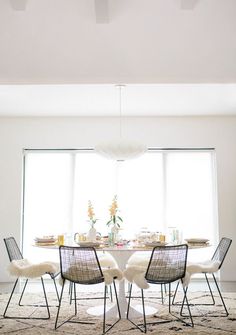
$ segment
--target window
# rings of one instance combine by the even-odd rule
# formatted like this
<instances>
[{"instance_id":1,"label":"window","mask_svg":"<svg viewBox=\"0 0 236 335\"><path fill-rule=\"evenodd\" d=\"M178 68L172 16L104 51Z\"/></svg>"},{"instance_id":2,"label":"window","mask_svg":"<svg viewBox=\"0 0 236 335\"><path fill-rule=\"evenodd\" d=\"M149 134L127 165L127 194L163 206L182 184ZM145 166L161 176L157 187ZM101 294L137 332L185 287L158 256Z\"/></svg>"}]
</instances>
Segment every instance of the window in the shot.
<instances>
[{"instance_id":1,"label":"window","mask_svg":"<svg viewBox=\"0 0 236 335\"><path fill-rule=\"evenodd\" d=\"M168 234L168 227L175 227L183 231L183 237L208 237L215 245L218 233L217 227L215 157L214 150L152 150L139 158L124 162L116 162L108 160L99 156L92 151L74 150L49 151L25 150L24 209L24 225L23 229L24 255L36 257L38 251L31 246L35 236L65 233L71 235L76 232L87 232L89 228L87 214L88 199L92 201L97 219L96 228L105 236L108 231L106 223L109 219L109 207L115 194L117 194L121 217L123 218L122 233L126 238L132 238L142 227L146 227L151 231L161 231Z\"/></svg>"}]
</instances>

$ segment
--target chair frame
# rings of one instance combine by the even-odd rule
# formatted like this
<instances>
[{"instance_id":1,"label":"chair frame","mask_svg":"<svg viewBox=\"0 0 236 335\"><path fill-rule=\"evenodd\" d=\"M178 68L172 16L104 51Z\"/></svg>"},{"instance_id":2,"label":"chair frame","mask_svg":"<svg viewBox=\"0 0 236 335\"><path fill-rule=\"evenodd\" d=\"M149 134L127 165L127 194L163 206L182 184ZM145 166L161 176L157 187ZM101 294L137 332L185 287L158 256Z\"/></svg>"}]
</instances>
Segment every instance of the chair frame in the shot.
<instances>
[{"instance_id":1,"label":"chair frame","mask_svg":"<svg viewBox=\"0 0 236 335\"><path fill-rule=\"evenodd\" d=\"M103 307L103 334L105 334L111 329L119 322L121 318L121 314L119 304L117 291L115 282L113 279L113 285L116 299L118 315L118 320L117 320L106 328L106 309L107 291L107 286L105 283L102 271L97 254L95 248L91 247L83 247L75 246L77 247L64 246L60 246L59 249L60 258L61 276L63 281L62 286L56 318L55 323L55 330L57 329L67 322L71 323L86 324L95 324L95 322L89 322L77 320L72 320L73 317L77 316L78 312L77 307L77 301L82 299L78 299L76 293L76 284L89 285L97 284L104 282L105 286L104 287L104 294L103 298L102 298L104 302ZM97 268L101 275L97 282L91 282L83 283L76 280L72 280L66 277L63 272L63 260L62 255L65 250L73 251L80 250L84 250L84 252L89 251L93 253L96 261ZM58 326L58 323L64 290L66 280L70 281L69 282L69 287L70 295L69 304L73 300L74 302L74 315L70 316L69 318L62 322ZM74 296L73 299L71 297L73 293Z\"/></svg>"},{"instance_id":2,"label":"chair frame","mask_svg":"<svg viewBox=\"0 0 236 335\"><path fill-rule=\"evenodd\" d=\"M50 318L50 314L48 301L43 277L41 276L40 278L42 286L44 299L45 301L45 305L37 304L25 305L21 303L25 292L26 287L29 281L28 277L27 279L26 279L19 299L18 304L21 308L23 306L42 307L46 307L47 311L47 316L45 317L25 317L11 316L7 315L7 311L11 302L13 296L17 285L19 281L20 277L18 277L15 281L6 306L3 315L4 318L13 319L29 319L42 320L46 320ZM8 255L10 262L14 260L19 260L23 259L23 256L14 237L3 238L5 244ZM59 301L59 295L55 280L56 276L60 273L57 273L55 276L51 273L47 273L51 278L53 281L58 301Z\"/></svg>"},{"instance_id":3,"label":"chair frame","mask_svg":"<svg viewBox=\"0 0 236 335\"><path fill-rule=\"evenodd\" d=\"M157 284L166 286L168 284L168 313L174 317L178 321L182 321L186 326L194 327L194 325L188 301L186 294L187 292L183 286L184 302L186 299L186 303L190 320L190 323L188 323L183 319L174 314L171 310L171 283L172 283L180 279L181 281L184 277L186 269L187 256L188 250L188 246L185 244L181 245L173 246L160 246L154 247L151 255L147 270L146 271L145 277L148 283L153 284ZM156 250L161 250L159 249L165 250L184 249L186 253L185 256L185 262L184 266L183 273L180 277L169 279L171 280L152 280L148 279L148 273ZM164 320L152 322L147 322L146 318L145 309L144 295L144 291L145 290L141 289L141 294L143 314L143 323L139 324L135 323L134 321L129 318L129 312L131 300L132 288L132 284L130 284L127 313L127 319L134 325L142 332L147 333L147 325L151 324L152 325L172 322L174 320ZM180 313L182 312L183 306L182 307Z\"/></svg>"},{"instance_id":4,"label":"chair frame","mask_svg":"<svg viewBox=\"0 0 236 335\"><path fill-rule=\"evenodd\" d=\"M212 260L220 260L219 269L215 272L219 271L222 266L224 261L233 240L228 238L224 237L222 237L211 259ZM190 303L191 306L213 306L216 304L212 289L210 283L208 276L206 276L210 274L207 272L201 272L204 274L207 284L212 302L210 303ZM210 273L212 276L215 285L217 290L225 312L225 315L213 314L211 314L211 317L228 316L229 314L225 303L219 286L216 278L214 274L215 273ZM178 305L181 303L175 303L175 301L176 295L178 290L179 282L178 283L175 290L172 301L172 305ZM192 315L195 317L201 316L203 315ZM185 304L183 300L182 305ZM222 253L222 249L224 249L223 251ZM189 288L187 288L186 293L188 289Z\"/></svg>"}]
</instances>

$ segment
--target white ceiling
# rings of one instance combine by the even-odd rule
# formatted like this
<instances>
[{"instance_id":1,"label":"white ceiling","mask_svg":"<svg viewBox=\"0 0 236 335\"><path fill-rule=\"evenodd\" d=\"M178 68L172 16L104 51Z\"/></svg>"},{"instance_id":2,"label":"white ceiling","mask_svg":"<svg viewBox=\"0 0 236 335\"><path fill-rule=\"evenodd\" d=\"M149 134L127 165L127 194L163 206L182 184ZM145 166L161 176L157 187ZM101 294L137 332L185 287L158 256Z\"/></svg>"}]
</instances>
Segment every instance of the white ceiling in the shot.
<instances>
[{"instance_id":1,"label":"white ceiling","mask_svg":"<svg viewBox=\"0 0 236 335\"><path fill-rule=\"evenodd\" d=\"M0 116L47 115L117 115L117 92L114 88L115 83L128 83L124 93L124 115L169 115L236 114L236 37L236 0L49 0L0 0Z\"/></svg>"},{"instance_id":2,"label":"white ceiling","mask_svg":"<svg viewBox=\"0 0 236 335\"><path fill-rule=\"evenodd\" d=\"M108 84L106 85L4 85L0 86L0 116L60 116L119 116L119 90L113 85ZM232 115L236 114L236 84L150 84L131 84L122 89L122 107L121 111L123 116L150 116L161 115L165 116L174 115Z\"/></svg>"}]
</instances>

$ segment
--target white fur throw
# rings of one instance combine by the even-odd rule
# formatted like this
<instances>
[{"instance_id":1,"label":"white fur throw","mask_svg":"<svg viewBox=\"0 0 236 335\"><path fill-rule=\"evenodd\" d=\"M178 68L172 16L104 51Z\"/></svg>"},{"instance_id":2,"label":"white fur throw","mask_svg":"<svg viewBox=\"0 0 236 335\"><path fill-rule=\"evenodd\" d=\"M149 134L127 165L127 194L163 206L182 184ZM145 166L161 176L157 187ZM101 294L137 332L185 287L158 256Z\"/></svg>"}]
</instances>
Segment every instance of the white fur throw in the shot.
<instances>
[{"instance_id":1,"label":"white fur throw","mask_svg":"<svg viewBox=\"0 0 236 335\"><path fill-rule=\"evenodd\" d=\"M98 255L100 266L101 266L104 277L105 283L107 285L111 285L113 281L114 278L120 281L121 280L123 279L123 274L121 270L119 269L117 264L115 260L111 255L107 253L103 253Z\"/></svg>"},{"instance_id":2,"label":"white fur throw","mask_svg":"<svg viewBox=\"0 0 236 335\"><path fill-rule=\"evenodd\" d=\"M104 280L106 285L110 285L112 284L114 279L121 280L123 279L123 274L121 270L118 267L116 262L112 256L108 254L99 254L98 256L100 265L104 276ZM73 265L71 265L71 267L67 269L68 273L69 273L71 270L73 274ZM62 279L60 276L59 281L59 282L62 286Z\"/></svg>"},{"instance_id":3,"label":"white fur throw","mask_svg":"<svg viewBox=\"0 0 236 335\"><path fill-rule=\"evenodd\" d=\"M115 260L110 254L106 253L101 253L103 254L98 254L98 257L100 265L103 268L118 268L118 266Z\"/></svg>"},{"instance_id":4,"label":"white fur throw","mask_svg":"<svg viewBox=\"0 0 236 335\"><path fill-rule=\"evenodd\" d=\"M123 274L121 270L117 268L112 268L114 269L108 268L102 268L102 272L104 277L104 281L106 285L110 285L112 284L114 279L121 280L123 279ZM65 274L66 275L71 278L73 278L75 270L77 270L77 266L75 265L71 265L67 270ZM59 282L59 284L61 285L64 283L60 275Z\"/></svg>"},{"instance_id":5,"label":"white fur throw","mask_svg":"<svg viewBox=\"0 0 236 335\"><path fill-rule=\"evenodd\" d=\"M143 266L133 265L129 265L123 273L125 278L131 283L135 283L138 287L142 289L146 289L149 288L149 285L146 280L145 277L146 270L147 268Z\"/></svg>"},{"instance_id":6,"label":"white fur throw","mask_svg":"<svg viewBox=\"0 0 236 335\"><path fill-rule=\"evenodd\" d=\"M40 277L47 273L51 273L54 274L58 272L59 270L59 264L52 262L44 262L36 264L34 264L30 263L27 259L22 259L20 260L13 260L10 264L8 268L9 273L12 275L17 277L34 278Z\"/></svg>"},{"instance_id":7,"label":"white fur throw","mask_svg":"<svg viewBox=\"0 0 236 335\"><path fill-rule=\"evenodd\" d=\"M183 286L187 287L189 283L192 275L198 273L213 273L217 271L218 271L220 263L219 261L215 261L210 260L200 263L187 263L186 272L185 276L183 280Z\"/></svg>"},{"instance_id":8,"label":"white fur throw","mask_svg":"<svg viewBox=\"0 0 236 335\"><path fill-rule=\"evenodd\" d=\"M150 255L140 254L142 253L138 254L135 253L130 257L128 261L126 270L123 272L124 276L129 282L134 283L141 289L145 289L149 288L149 284L147 282L145 278L145 275L150 258Z\"/></svg>"},{"instance_id":9,"label":"white fur throw","mask_svg":"<svg viewBox=\"0 0 236 335\"><path fill-rule=\"evenodd\" d=\"M129 259L127 265L130 266L128 265L135 266L133 265L142 266L146 268L147 268L148 265L150 260L150 255L152 254L147 254L147 252L143 253L137 252L139 253L134 253Z\"/></svg>"},{"instance_id":10,"label":"white fur throw","mask_svg":"<svg viewBox=\"0 0 236 335\"><path fill-rule=\"evenodd\" d=\"M113 281L113 279L122 280L123 278L123 274L121 270L117 268L112 268L106 269L102 268L102 271L104 276L105 284L107 285L111 285Z\"/></svg>"},{"instance_id":11,"label":"white fur throw","mask_svg":"<svg viewBox=\"0 0 236 335\"><path fill-rule=\"evenodd\" d=\"M145 278L145 275L150 258L144 256L140 257L140 255L133 255L128 262L126 270L124 272L124 276L129 282L134 283L141 289L147 289L149 286ZM188 286L192 275L198 273L212 273L217 271L220 263L217 261L208 261L200 263L188 263L186 268L186 272L185 276L183 280L183 286Z\"/></svg>"}]
</instances>

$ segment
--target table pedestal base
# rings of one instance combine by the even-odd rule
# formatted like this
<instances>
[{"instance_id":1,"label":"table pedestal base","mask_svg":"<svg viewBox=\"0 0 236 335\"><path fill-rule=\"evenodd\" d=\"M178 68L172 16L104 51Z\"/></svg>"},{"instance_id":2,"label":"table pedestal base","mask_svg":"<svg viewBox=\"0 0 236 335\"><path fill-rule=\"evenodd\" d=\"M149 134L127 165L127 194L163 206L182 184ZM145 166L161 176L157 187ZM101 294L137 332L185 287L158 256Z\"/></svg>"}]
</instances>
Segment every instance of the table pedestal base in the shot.
<instances>
[{"instance_id":1,"label":"table pedestal base","mask_svg":"<svg viewBox=\"0 0 236 335\"><path fill-rule=\"evenodd\" d=\"M129 316L131 319L134 318L142 318L143 308L142 310L142 305L138 305L134 306L130 306L129 312ZM116 318L118 317L117 306L116 304L115 304L111 306L107 306L106 311L106 318L109 319ZM99 306L89 308L86 313L96 316L101 316L103 313L103 305L99 305ZM145 314L148 315L153 315L153 314L157 313L157 309L150 306L145 306ZM121 318L124 319L126 318L127 306L127 301L126 304L126 309L122 310L121 313Z\"/></svg>"}]
</instances>

